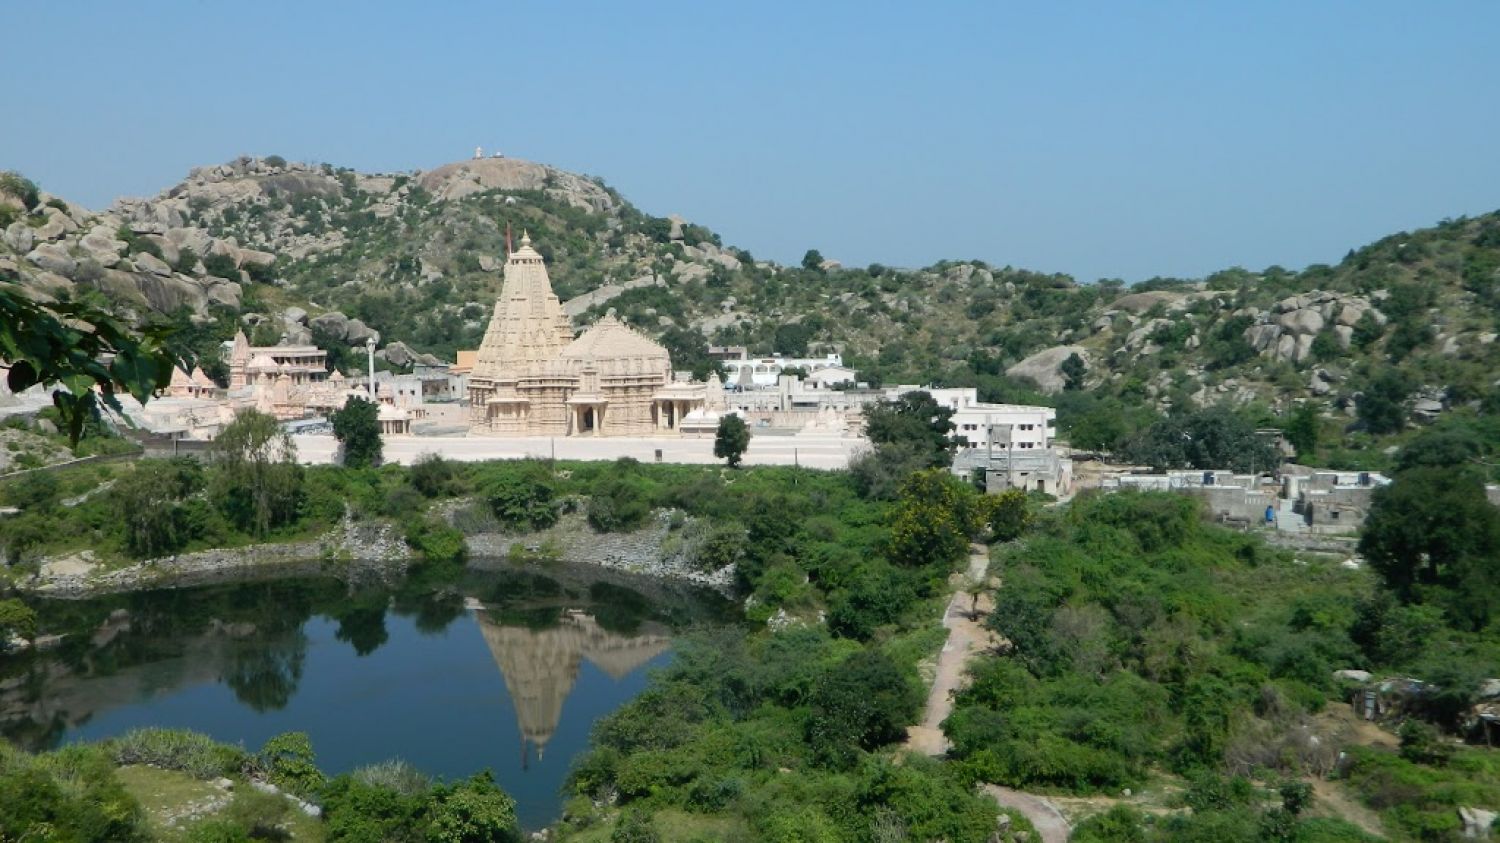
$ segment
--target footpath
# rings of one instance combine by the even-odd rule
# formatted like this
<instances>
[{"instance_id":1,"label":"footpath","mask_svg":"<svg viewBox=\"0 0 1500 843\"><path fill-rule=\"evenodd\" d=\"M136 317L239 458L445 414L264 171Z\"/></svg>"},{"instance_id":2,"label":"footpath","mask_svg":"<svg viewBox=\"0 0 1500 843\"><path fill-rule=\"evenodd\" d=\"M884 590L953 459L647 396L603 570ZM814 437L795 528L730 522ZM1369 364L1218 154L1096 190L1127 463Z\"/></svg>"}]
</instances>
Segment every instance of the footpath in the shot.
<instances>
[{"instance_id":1,"label":"footpath","mask_svg":"<svg viewBox=\"0 0 1500 843\"><path fill-rule=\"evenodd\" d=\"M966 586L956 590L944 613L943 624L950 632L938 658L933 685L927 699L921 723L909 728L906 749L934 757L945 755L951 748L940 726L953 711L955 693L962 687L970 658L979 653L998 648L1003 640L978 620L994 609L994 601L987 589L975 599ZM993 785L984 785L983 790L1003 807L1017 811L1026 817L1037 830L1043 843L1066 843L1071 828L1056 806L1043 797ZM983 582L987 575L989 555L987 546L973 543L964 577L965 584Z\"/></svg>"}]
</instances>

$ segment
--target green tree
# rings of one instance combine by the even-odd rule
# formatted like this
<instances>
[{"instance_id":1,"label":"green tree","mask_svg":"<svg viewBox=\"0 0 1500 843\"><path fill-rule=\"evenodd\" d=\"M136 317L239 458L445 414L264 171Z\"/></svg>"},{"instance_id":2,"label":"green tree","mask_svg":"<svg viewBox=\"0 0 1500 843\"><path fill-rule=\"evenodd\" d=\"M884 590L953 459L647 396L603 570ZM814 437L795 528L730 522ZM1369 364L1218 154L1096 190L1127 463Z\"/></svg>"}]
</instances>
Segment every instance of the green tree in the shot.
<instances>
[{"instance_id":1,"label":"green tree","mask_svg":"<svg viewBox=\"0 0 1500 843\"><path fill-rule=\"evenodd\" d=\"M730 468L737 468L750 443L750 432L743 419L735 414L726 414L721 418L716 433L714 447L714 457L726 460Z\"/></svg>"},{"instance_id":2,"label":"green tree","mask_svg":"<svg viewBox=\"0 0 1500 843\"><path fill-rule=\"evenodd\" d=\"M1411 391L1410 383L1404 374L1393 368L1386 368L1374 377L1357 400L1357 416L1372 434L1385 434L1398 432L1406 426L1406 403Z\"/></svg>"},{"instance_id":3,"label":"green tree","mask_svg":"<svg viewBox=\"0 0 1500 843\"><path fill-rule=\"evenodd\" d=\"M496 786L490 774L486 771L441 792L432 805L428 839L434 843L511 843L521 838L514 800Z\"/></svg>"},{"instance_id":4,"label":"green tree","mask_svg":"<svg viewBox=\"0 0 1500 843\"><path fill-rule=\"evenodd\" d=\"M201 465L190 457L168 460L143 460L137 463L131 472L116 482L111 494L119 520L124 525L127 551L133 556L144 558L173 552L180 549L201 532L203 526L187 502L188 498L204 488L205 480Z\"/></svg>"},{"instance_id":5,"label":"green tree","mask_svg":"<svg viewBox=\"0 0 1500 843\"><path fill-rule=\"evenodd\" d=\"M1026 493L1019 489L1008 489L996 495L987 496L985 500L988 524L996 541L1010 541L1020 536L1031 523L1031 516Z\"/></svg>"},{"instance_id":6,"label":"green tree","mask_svg":"<svg viewBox=\"0 0 1500 843\"><path fill-rule=\"evenodd\" d=\"M914 391L903 395L894 401L878 403L867 408L865 414L867 436L876 447L877 452L889 446L910 445L916 448L927 467L949 467L957 443L951 434L956 429L952 421L953 410L939 404L927 391Z\"/></svg>"},{"instance_id":7,"label":"green tree","mask_svg":"<svg viewBox=\"0 0 1500 843\"><path fill-rule=\"evenodd\" d=\"M3 651L8 640L13 637L29 640L33 639L37 632L37 617L35 611L17 599L0 600L0 651Z\"/></svg>"},{"instance_id":8,"label":"green tree","mask_svg":"<svg viewBox=\"0 0 1500 843\"><path fill-rule=\"evenodd\" d=\"M875 650L863 650L852 655L823 674L809 693L810 712L807 722L807 736L820 762L834 768L847 768L855 761L857 749L871 750L903 739L907 725L914 720L921 703L920 693L887 655Z\"/></svg>"},{"instance_id":9,"label":"green tree","mask_svg":"<svg viewBox=\"0 0 1500 843\"><path fill-rule=\"evenodd\" d=\"M1082 389L1087 371L1087 365L1080 355L1075 352L1063 361L1058 369L1064 378L1064 388L1068 391L1077 391Z\"/></svg>"},{"instance_id":10,"label":"green tree","mask_svg":"<svg viewBox=\"0 0 1500 843\"><path fill-rule=\"evenodd\" d=\"M1317 408L1313 402L1306 401L1297 405L1285 420L1284 435L1288 442L1294 447L1299 461L1304 461L1315 456L1319 438L1319 416Z\"/></svg>"},{"instance_id":11,"label":"green tree","mask_svg":"<svg viewBox=\"0 0 1500 843\"><path fill-rule=\"evenodd\" d=\"M363 398L350 396L342 409L334 412L330 418L335 438L340 442L341 461L346 467L359 468L378 466L382 462L383 446L378 417L378 405Z\"/></svg>"},{"instance_id":12,"label":"green tree","mask_svg":"<svg viewBox=\"0 0 1500 843\"><path fill-rule=\"evenodd\" d=\"M171 329L154 325L135 333L112 315L86 301L63 298L42 305L30 298L19 284L19 279L9 272L0 272L0 361L8 365L7 386L14 392L39 384L64 386L51 395L71 442L76 446L86 421L98 416L100 404L120 412L116 391L123 391L145 404L157 390L168 387L174 365L190 370L192 364L171 347Z\"/></svg>"},{"instance_id":13,"label":"green tree","mask_svg":"<svg viewBox=\"0 0 1500 843\"><path fill-rule=\"evenodd\" d=\"M1484 627L1500 606L1500 510L1488 503L1482 480L1471 471L1422 466L1399 472L1392 483L1375 491L1358 549L1397 595L1407 602L1422 602L1430 598L1445 605L1452 620L1474 631Z\"/></svg>"},{"instance_id":14,"label":"green tree","mask_svg":"<svg viewBox=\"0 0 1500 843\"><path fill-rule=\"evenodd\" d=\"M822 271L822 265L824 259L820 252L816 249L808 249L804 255L801 262L802 269L813 271Z\"/></svg>"},{"instance_id":15,"label":"green tree","mask_svg":"<svg viewBox=\"0 0 1500 843\"><path fill-rule=\"evenodd\" d=\"M1252 424L1228 408L1216 406L1197 411L1171 416L1154 424L1131 439L1122 450L1127 459L1152 466L1157 469L1230 469L1241 472L1274 469L1278 459L1273 447L1257 435Z\"/></svg>"},{"instance_id":16,"label":"green tree","mask_svg":"<svg viewBox=\"0 0 1500 843\"><path fill-rule=\"evenodd\" d=\"M296 450L290 436L272 416L253 410L244 410L214 440L212 452L215 468L211 489L212 497L231 522L241 529L257 536L264 536L275 528L292 523L296 519L303 496L303 471L296 461Z\"/></svg>"},{"instance_id":17,"label":"green tree","mask_svg":"<svg viewBox=\"0 0 1500 843\"><path fill-rule=\"evenodd\" d=\"M903 487L897 507L892 514L889 541L889 556L893 562L910 567L948 567L966 555L971 535L981 527L982 514L979 496L972 486L959 480L943 469L929 469L912 474Z\"/></svg>"},{"instance_id":18,"label":"green tree","mask_svg":"<svg viewBox=\"0 0 1500 843\"><path fill-rule=\"evenodd\" d=\"M514 466L505 466L508 470L487 484L484 493L493 514L504 526L514 529L540 530L557 522L558 513L553 501L556 493L555 484L550 471L539 462L524 461Z\"/></svg>"}]
</instances>

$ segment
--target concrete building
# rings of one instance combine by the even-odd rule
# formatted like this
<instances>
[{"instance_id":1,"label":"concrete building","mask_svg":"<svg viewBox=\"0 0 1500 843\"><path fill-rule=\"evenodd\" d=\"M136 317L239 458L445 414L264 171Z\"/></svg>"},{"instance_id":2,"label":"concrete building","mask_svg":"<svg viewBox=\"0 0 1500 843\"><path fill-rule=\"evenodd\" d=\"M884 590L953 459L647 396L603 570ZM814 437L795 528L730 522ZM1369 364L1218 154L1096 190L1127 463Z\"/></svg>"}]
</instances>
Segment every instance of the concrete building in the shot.
<instances>
[{"instance_id":1,"label":"concrete building","mask_svg":"<svg viewBox=\"0 0 1500 843\"><path fill-rule=\"evenodd\" d=\"M722 384L675 380L666 348L622 323L612 311L575 339L571 324L551 286L543 258L524 234L519 248L507 256L501 293L468 378L471 434L519 436L636 436L699 431L710 425L716 428L722 405Z\"/></svg>"},{"instance_id":2,"label":"concrete building","mask_svg":"<svg viewBox=\"0 0 1500 843\"><path fill-rule=\"evenodd\" d=\"M985 403L978 400L976 388L936 388L902 385L884 390L884 400L893 401L906 394L918 391L928 392L938 404L952 409L956 435L965 439L969 448L1011 452L1035 452L1050 449L1055 435L1056 410L1050 407Z\"/></svg>"},{"instance_id":3,"label":"concrete building","mask_svg":"<svg viewBox=\"0 0 1500 843\"><path fill-rule=\"evenodd\" d=\"M818 358L802 358L777 355L755 358L744 356L737 359L719 357L726 371L726 382L733 387L743 389L773 387L787 369L807 371L809 381L815 378L822 384L841 383L854 383L855 377L853 370L845 367L839 354L828 354ZM738 347L711 347L710 354L717 348L722 353L730 348L745 355L745 349Z\"/></svg>"}]
</instances>

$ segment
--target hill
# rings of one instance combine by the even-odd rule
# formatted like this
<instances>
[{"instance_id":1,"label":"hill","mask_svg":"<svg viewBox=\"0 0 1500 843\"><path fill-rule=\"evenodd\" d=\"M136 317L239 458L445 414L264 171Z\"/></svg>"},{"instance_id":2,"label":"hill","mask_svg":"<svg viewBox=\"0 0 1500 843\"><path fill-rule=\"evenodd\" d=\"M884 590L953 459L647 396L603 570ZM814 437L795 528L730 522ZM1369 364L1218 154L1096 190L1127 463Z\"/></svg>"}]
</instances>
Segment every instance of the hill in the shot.
<instances>
[{"instance_id":1,"label":"hill","mask_svg":"<svg viewBox=\"0 0 1500 843\"><path fill-rule=\"evenodd\" d=\"M415 173L367 174L269 156L195 169L184 181L151 198L122 200L98 214L41 192L17 176L0 183L0 272L45 293L96 289L122 308L179 320L205 352L243 323L260 341L311 340L333 351L336 361L371 334L385 340L390 364L399 368L423 351L450 360L456 349L476 347L498 288L505 232L527 230L550 263L552 278L574 321L588 323L608 307L664 341L680 368L706 369L705 343L747 345L755 354L837 351L872 381L978 385L986 400L1024 401L1065 388L1060 366L1075 352L1086 364L1082 390L1054 397L1075 444L1107 448L1162 412L1227 403L1268 424L1301 402L1312 402L1340 446L1323 456L1336 462L1371 449L1413 420L1479 413L1496 403L1496 334L1500 300L1500 213L1445 221L1431 228L1395 234L1352 251L1336 266L1224 270L1202 279L1156 279L1131 287L969 261L943 261L921 269L845 268L830 260L793 268L759 260L703 226L641 212L600 180L513 158L474 159ZM1367 392L1397 405L1396 420L1372 423L1356 411Z\"/></svg>"}]
</instances>

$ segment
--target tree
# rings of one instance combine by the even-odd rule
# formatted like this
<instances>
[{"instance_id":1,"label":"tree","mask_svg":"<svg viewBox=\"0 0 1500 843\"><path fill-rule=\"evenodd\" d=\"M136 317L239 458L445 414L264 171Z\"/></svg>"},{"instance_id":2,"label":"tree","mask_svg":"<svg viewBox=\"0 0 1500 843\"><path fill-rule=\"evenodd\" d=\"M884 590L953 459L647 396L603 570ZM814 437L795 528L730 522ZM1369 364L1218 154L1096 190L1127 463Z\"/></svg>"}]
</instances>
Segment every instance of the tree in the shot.
<instances>
[{"instance_id":1,"label":"tree","mask_svg":"<svg viewBox=\"0 0 1500 843\"><path fill-rule=\"evenodd\" d=\"M1082 389L1084 385L1084 380L1087 370L1087 365L1080 355L1074 352L1060 365L1060 372L1064 378L1064 388L1068 391L1077 391Z\"/></svg>"},{"instance_id":2,"label":"tree","mask_svg":"<svg viewBox=\"0 0 1500 843\"><path fill-rule=\"evenodd\" d=\"M511 843L521 838L517 817L515 801L495 785L489 773L485 771L446 790L432 805L429 839L437 843Z\"/></svg>"},{"instance_id":3,"label":"tree","mask_svg":"<svg viewBox=\"0 0 1500 843\"><path fill-rule=\"evenodd\" d=\"M301 467L296 463L296 449L289 435L272 416L253 410L244 410L214 440L212 452L216 468L211 495L228 518L239 528L256 536L265 536L271 529L293 522L297 516L303 495L303 479Z\"/></svg>"},{"instance_id":4,"label":"tree","mask_svg":"<svg viewBox=\"0 0 1500 843\"><path fill-rule=\"evenodd\" d=\"M17 599L0 600L0 651L4 650L9 639L13 637L30 640L35 637L37 630L37 619L35 611Z\"/></svg>"},{"instance_id":5,"label":"tree","mask_svg":"<svg viewBox=\"0 0 1500 843\"><path fill-rule=\"evenodd\" d=\"M714 457L725 459L731 468L737 468L745 451L749 447L750 433L743 419L736 414L726 414L721 419L716 432L714 451Z\"/></svg>"},{"instance_id":6,"label":"tree","mask_svg":"<svg viewBox=\"0 0 1500 843\"><path fill-rule=\"evenodd\" d=\"M190 457L169 460L141 460L132 471L117 482L111 493L119 520L125 526L126 548L132 556L144 558L170 553L180 549L199 533L202 527L184 501L205 487L202 466Z\"/></svg>"},{"instance_id":7,"label":"tree","mask_svg":"<svg viewBox=\"0 0 1500 843\"><path fill-rule=\"evenodd\" d=\"M1315 455L1319 437L1319 418L1316 406L1311 402L1302 402L1292 411L1285 422L1284 435L1288 442L1294 447L1298 459L1303 461Z\"/></svg>"},{"instance_id":8,"label":"tree","mask_svg":"<svg viewBox=\"0 0 1500 843\"><path fill-rule=\"evenodd\" d=\"M1358 548L1394 592L1405 602L1424 602L1429 598L1446 605L1451 619L1474 631L1483 628L1500 607L1500 510L1488 503L1482 480L1473 472L1461 469L1421 466L1399 472L1392 483L1375 491Z\"/></svg>"},{"instance_id":9,"label":"tree","mask_svg":"<svg viewBox=\"0 0 1500 843\"><path fill-rule=\"evenodd\" d=\"M948 467L951 463L956 441L951 435L956 428L952 421L953 410L939 404L927 391L915 391L904 394L893 402L883 402L868 407L865 412L866 434L878 451L889 445L911 444L917 448L928 467Z\"/></svg>"},{"instance_id":10,"label":"tree","mask_svg":"<svg viewBox=\"0 0 1500 843\"><path fill-rule=\"evenodd\" d=\"M191 363L169 347L171 329L152 325L137 334L111 315L87 302L63 298L43 305L28 297L13 273L0 273L0 364L8 365L7 384L15 392L37 385L65 387L53 392L52 398L72 444L77 444L87 420L97 417L101 405L120 412L116 391L124 391L142 403L169 385L173 366L191 369Z\"/></svg>"},{"instance_id":11,"label":"tree","mask_svg":"<svg viewBox=\"0 0 1500 843\"><path fill-rule=\"evenodd\" d=\"M801 265L804 269L812 271L822 271L822 265L824 258L818 250L809 248L802 258Z\"/></svg>"},{"instance_id":12,"label":"tree","mask_svg":"<svg viewBox=\"0 0 1500 843\"><path fill-rule=\"evenodd\" d=\"M1008 489L996 495L988 496L985 501L988 512L987 520L996 541L1010 541L1020 536L1030 524L1032 520L1026 493L1019 489Z\"/></svg>"},{"instance_id":13,"label":"tree","mask_svg":"<svg viewBox=\"0 0 1500 843\"><path fill-rule=\"evenodd\" d=\"M377 467L382 461L383 446L379 424L377 405L363 398L350 396L342 409L334 412L330 417L334 435L341 445L342 465L353 468Z\"/></svg>"},{"instance_id":14,"label":"tree","mask_svg":"<svg viewBox=\"0 0 1500 843\"><path fill-rule=\"evenodd\" d=\"M1376 375L1357 400L1357 416L1372 434L1385 434L1398 432L1404 428L1406 420L1405 402L1410 395L1411 387L1406 377L1398 369L1386 368Z\"/></svg>"},{"instance_id":15,"label":"tree","mask_svg":"<svg viewBox=\"0 0 1500 843\"><path fill-rule=\"evenodd\" d=\"M807 723L808 737L820 762L835 768L846 768L854 762L856 748L870 750L903 739L907 725L914 720L921 704L920 695L890 658L878 650L863 650L852 655L822 675L810 692L811 711Z\"/></svg>"},{"instance_id":16,"label":"tree","mask_svg":"<svg viewBox=\"0 0 1500 843\"><path fill-rule=\"evenodd\" d=\"M1193 412L1171 416L1154 424L1131 439L1122 450L1127 459L1161 469L1179 469L1190 468L1203 470L1228 469L1240 472L1272 469L1278 459L1273 447L1258 436L1250 423L1229 409L1217 406Z\"/></svg>"},{"instance_id":17,"label":"tree","mask_svg":"<svg viewBox=\"0 0 1500 843\"><path fill-rule=\"evenodd\" d=\"M902 488L899 504L892 514L888 553L892 561L910 567L948 567L966 554L971 536L981 527L982 515L979 495L970 485L959 480L943 469L929 469L912 474Z\"/></svg>"}]
</instances>

